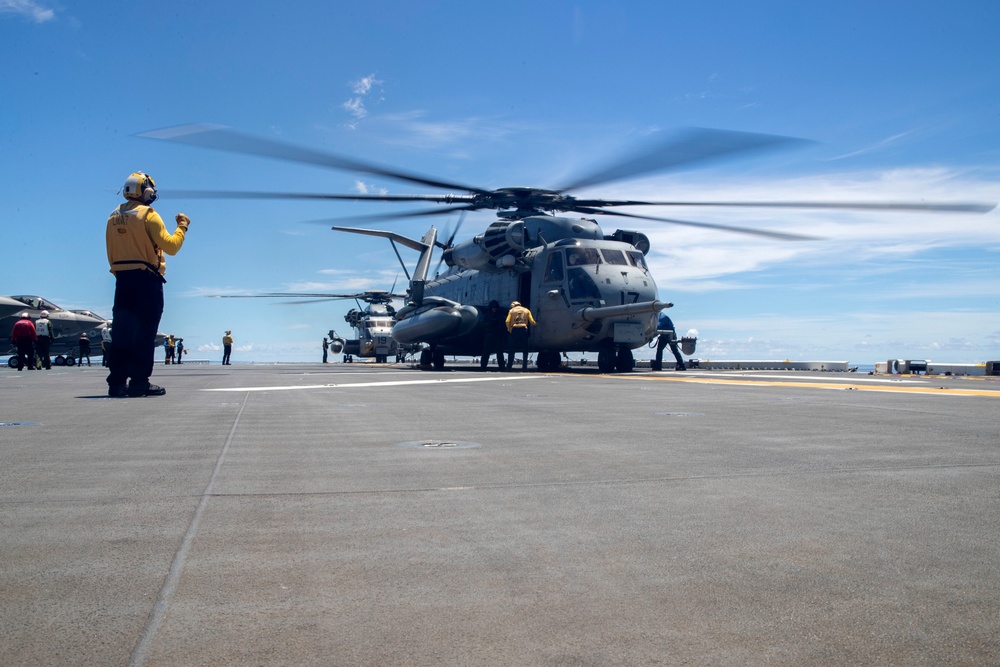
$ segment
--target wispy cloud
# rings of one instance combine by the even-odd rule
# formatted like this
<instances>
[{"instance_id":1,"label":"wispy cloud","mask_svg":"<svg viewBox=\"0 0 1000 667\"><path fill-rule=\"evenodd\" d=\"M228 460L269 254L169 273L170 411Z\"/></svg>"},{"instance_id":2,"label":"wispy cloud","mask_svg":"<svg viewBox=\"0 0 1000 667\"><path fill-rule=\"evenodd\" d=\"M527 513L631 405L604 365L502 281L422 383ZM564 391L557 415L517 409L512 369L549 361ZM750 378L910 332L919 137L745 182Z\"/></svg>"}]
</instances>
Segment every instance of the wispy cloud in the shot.
<instances>
[{"instance_id":1,"label":"wispy cloud","mask_svg":"<svg viewBox=\"0 0 1000 667\"><path fill-rule=\"evenodd\" d=\"M950 289L955 294L996 295L999 281L984 274L980 263L988 261L980 253L973 262L969 251L1000 252L1000 210L984 214L859 211L826 209L802 210L653 206L628 209L628 213L820 236L825 240L792 242L630 219L626 226L646 233L652 245L647 261L663 293L723 294L741 291L776 289L775 281L792 280L783 290L821 290L848 281L857 292L853 302L888 299L944 297ZM968 172L934 168L884 171L827 173L780 180L710 181L704 177L660 178L595 192L596 196L637 200L742 201L820 200L829 202L888 201L913 202L995 202L1000 185L994 177L979 177ZM962 263L949 268L941 262L944 257L962 257ZM624 221L601 220L608 232ZM905 280L918 281L907 288Z\"/></svg>"},{"instance_id":2,"label":"wispy cloud","mask_svg":"<svg viewBox=\"0 0 1000 667\"><path fill-rule=\"evenodd\" d=\"M888 137L868 146L840 155L830 158L829 161L841 160L867 154L876 153L886 149L891 146L899 143L914 133L911 130Z\"/></svg>"},{"instance_id":3,"label":"wispy cloud","mask_svg":"<svg viewBox=\"0 0 1000 667\"><path fill-rule=\"evenodd\" d=\"M355 191L359 194L373 194L384 195L388 194L388 190L383 187L374 187L359 179L355 181Z\"/></svg>"},{"instance_id":4,"label":"wispy cloud","mask_svg":"<svg viewBox=\"0 0 1000 667\"><path fill-rule=\"evenodd\" d=\"M43 6L32 0L0 0L0 14L7 13L17 14L38 23L42 23L55 19L55 10Z\"/></svg>"},{"instance_id":5,"label":"wispy cloud","mask_svg":"<svg viewBox=\"0 0 1000 667\"><path fill-rule=\"evenodd\" d=\"M513 123L497 117L479 116L438 120L431 118L428 112L421 110L410 111L378 115L369 119L371 123L377 124L384 142L394 145L422 149L445 149L467 145L478 146L487 143L499 141L517 135L534 132L539 128L521 123Z\"/></svg>"},{"instance_id":6,"label":"wispy cloud","mask_svg":"<svg viewBox=\"0 0 1000 667\"><path fill-rule=\"evenodd\" d=\"M355 128L358 122L366 118L369 113L366 103L375 92L381 95L383 81L376 79L374 73L349 83L351 90L354 95L342 104L342 108L346 110L353 120L348 123L349 127Z\"/></svg>"}]
</instances>

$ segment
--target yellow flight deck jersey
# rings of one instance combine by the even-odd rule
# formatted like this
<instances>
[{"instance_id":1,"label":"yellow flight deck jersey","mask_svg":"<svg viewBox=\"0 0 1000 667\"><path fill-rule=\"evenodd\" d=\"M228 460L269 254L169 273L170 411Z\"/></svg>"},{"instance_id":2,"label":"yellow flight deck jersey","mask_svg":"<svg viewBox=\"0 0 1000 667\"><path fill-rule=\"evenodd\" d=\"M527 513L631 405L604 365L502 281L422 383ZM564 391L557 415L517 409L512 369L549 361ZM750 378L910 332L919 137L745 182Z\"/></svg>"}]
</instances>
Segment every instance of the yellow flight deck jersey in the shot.
<instances>
[{"instance_id":1,"label":"yellow flight deck jersey","mask_svg":"<svg viewBox=\"0 0 1000 667\"><path fill-rule=\"evenodd\" d=\"M134 200L130 200L117 207L108 219L106 234L108 260L111 273L144 268L158 274L161 278L165 273L164 251L170 255L175 255L184 243L185 231L183 227L178 226L173 235L167 233L163 220L155 210Z\"/></svg>"},{"instance_id":2,"label":"yellow flight deck jersey","mask_svg":"<svg viewBox=\"0 0 1000 667\"><path fill-rule=\"evenodd\" d=\"M538 326L529 309L519 305L514 307L510 310L506 319L506 324L508 331L512 333L514 328L527 328L529 323L533 326Z\"/></svg>"}]
</instances>

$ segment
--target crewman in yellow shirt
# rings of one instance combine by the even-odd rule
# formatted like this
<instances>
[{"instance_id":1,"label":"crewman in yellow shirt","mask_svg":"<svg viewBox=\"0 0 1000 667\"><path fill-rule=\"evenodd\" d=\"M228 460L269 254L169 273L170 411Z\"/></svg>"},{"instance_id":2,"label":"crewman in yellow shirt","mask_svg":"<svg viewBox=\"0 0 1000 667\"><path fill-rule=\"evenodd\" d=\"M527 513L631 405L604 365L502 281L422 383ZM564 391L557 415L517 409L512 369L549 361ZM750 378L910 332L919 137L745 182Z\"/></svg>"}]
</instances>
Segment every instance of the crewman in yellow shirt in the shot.
<instances>
[{"instance_id":1,"label":"crewman in yellow shirt","mask_svg":"<svg viewBox=\"0 0 1000 667\"><path fill-rule=\"evenodd\" d=\"M161 217L151 206L157 195L154 179L145 173L135 172L128 177L122 191L126 201L113 211L108 220L106 232L107 254L111 272L117 277L113 310L114 332L110 347L108 385L108 395L112 397L164 396L166 390L149 382L154 364L154 341L164 306L165 260L163 254L176 255L183 243L191 220L181 212L175 216L177 227L172 234L168 233Z\"/></svg>"},{"instance_id":2,"label":"crewman in yellow shirt","mask_svg":"<svg viewBox=\"0 0 1000 667\"><path fill-rule=\"evenodd\" d=\"M513 370L516 353L519 349L522 353L522 370L527 370L529 326L538 326L529 309L525 307L518 301L513 301L505 322L509 335L509 350L508 369Z\"/></svg>"}]
</instances>

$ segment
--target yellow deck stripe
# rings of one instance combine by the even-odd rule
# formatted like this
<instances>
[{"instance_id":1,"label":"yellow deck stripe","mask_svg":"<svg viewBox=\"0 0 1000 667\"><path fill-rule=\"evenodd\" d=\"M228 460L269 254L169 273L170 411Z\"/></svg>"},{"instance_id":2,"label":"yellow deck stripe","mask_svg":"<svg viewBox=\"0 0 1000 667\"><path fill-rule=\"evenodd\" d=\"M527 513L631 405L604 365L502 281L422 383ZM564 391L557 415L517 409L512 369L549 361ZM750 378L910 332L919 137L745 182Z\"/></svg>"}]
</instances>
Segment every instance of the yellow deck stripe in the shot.
<instances>
[{"instance_id":1,"label":"yellow deck stripe","mask_svg":"<svg viewBox=\"0 0 1000 667\"><path fill-rule=\"evenodd\" d=\"M921 387L882 385L867 386L848 382L842 383L803 381L778 381L744 380L692 376L680 377L628 375L609 375L608 377L624 379L686 383L719 384L738 386L753 386L810 388L834 390L852 390L870 392L890 392L950 396L1000 398L1000 391L938 387Z\"/></svg>"}]
</instances>

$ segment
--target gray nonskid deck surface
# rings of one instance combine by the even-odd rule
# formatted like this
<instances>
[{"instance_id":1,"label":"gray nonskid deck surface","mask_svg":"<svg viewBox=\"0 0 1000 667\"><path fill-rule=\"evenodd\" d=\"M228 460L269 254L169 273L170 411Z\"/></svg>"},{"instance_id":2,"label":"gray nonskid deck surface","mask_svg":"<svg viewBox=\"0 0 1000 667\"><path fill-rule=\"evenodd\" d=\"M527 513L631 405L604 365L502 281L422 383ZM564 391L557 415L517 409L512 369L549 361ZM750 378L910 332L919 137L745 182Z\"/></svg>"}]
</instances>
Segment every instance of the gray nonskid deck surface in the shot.
<instances>
[{"instance_id":1,"label":"gray nonskid deck surface","mask_svg":"<svg viewBox=\"0 0 1000 667\"><path fill-rule=\"evenodd\" d=\"M873 392L845 374L752 375L641 373L626 376L476 373L461 367L442 373L357 365L158 366L153 380L168 388L166 397L108 400L101 367L33 372L0 371L0 665L288 665L997 664L1000 660L1000 444L997 439L999 382L950 379L898 380L890 388L914 386L934 393Z\"/></svg>"}]
</instances>

